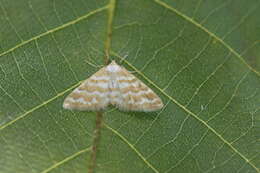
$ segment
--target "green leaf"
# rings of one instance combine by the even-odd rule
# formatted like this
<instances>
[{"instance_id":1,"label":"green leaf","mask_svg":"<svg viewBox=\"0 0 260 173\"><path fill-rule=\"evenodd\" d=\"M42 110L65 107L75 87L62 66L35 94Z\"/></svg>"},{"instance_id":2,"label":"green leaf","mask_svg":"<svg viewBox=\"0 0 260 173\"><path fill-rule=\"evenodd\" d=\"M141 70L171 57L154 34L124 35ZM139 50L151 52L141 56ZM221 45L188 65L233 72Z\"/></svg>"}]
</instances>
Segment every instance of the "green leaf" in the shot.
<instances>
[{"instance_id":1,"label":"green leaf","mask_svg":"<svg viewBox=\"0 0 260 173\"><path fill-rule=\"evenodd\" d=\"M163 100L165 106L161 111L150 113L121 112L111 107L103 113L104 122L98 147L95 173L179 173L220 172L260 173L260 163L259 145L260 133L260 53L259 49L260 21L260 1L224 0L213 1L191 0L102 0L95 1L85 0L79 1L21 0L0 0L0 173L45 173L49 172L72 173L87 173L95 125L96 112L80 112L64 110L62 104L65 97L74 88L104 65L104 58L107 54L135 74L141 80L154 90Z\"/></svg>"}]
</instances>

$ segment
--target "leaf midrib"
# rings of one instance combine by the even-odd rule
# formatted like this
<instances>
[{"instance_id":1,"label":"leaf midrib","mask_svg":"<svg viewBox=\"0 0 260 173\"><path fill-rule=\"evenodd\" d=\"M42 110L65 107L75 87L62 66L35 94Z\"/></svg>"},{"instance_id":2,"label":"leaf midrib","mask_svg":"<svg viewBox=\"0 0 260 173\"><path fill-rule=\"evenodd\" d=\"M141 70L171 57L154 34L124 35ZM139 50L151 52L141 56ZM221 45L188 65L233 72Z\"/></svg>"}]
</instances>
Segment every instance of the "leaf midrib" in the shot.
<instances>
[{"instance_id":1,"label":"leaf midrib","mask_svg":"<svg viewBox=\"0 0 260 173\"><path fill-rule=\"evenodd\" d=\"M215 135L223 142L230 147L230 149L234 151L236 153L244 160L248 163L257 171L258 171L257 167L245 156L241 153L226 140L213 128L207 124L208 123L201 119L200 120L199 116L194 113L187 108L169 95L164 91L144 74L130 63L124 59L125 58L119 56L119 55L114 52L111 53L117 56L125 61L126 65L127 64L135 71L140 75L149 83L159 90L162 94L169 98L169 100L170 100L181 108L191 116L208 128L211 132ZM0 127L0 131L9 126L13 124L17 121L24 118L29 115L33 112L42 107L50 103L56 99L62 96L67 92L78 86L79 86L82 81L78 82L78 83L71 86L67 89L62 92L59 93L55 96L39 105L38 105L15 119Z\"/></svg>"},{"instance_id":2,"label":"leaf midrib","mask_svg":"<svg viewBox=\"0 0 260 173\"><path fill-rule=\"evenodd\" d=\"M146 80L152 85L157 88L160 92L170 99L170 100L181 108L191 116L208 128L212 132L222 141L227 145L244 160L248 163L258 172L259 172L256 166L248 159L234 147L218 133L215 129L210 126L206 122L201 119L194 113L178 102L165 92L151 80L147 77L140 71L127 61L124 61L137 72ZM158 4L170 10L189 22L193 24L214 38L222 44L240 60L248 68L259 76L260 76L260 73L247 64L241 55L237 52L223 40L213 33L192 19L171 6L159 0L153 0ZM110 8L108 4L107 6L102 7L92 11L89 13L69 22L52 29L40 34L33 37L32 38L22 42L4 52L0 53L0 57L5 55L13 51L18 48L42 37L54 32L61 30L65 28L89 17L90 16L102 11ZM78 82L78 83L59 93L55 96L39 105L36 106L15 119L11 121L0 127L0 131L5 128L11 125L17 121L25 117L31 113L45 105L50 103L57 98L64 95L68 91L78 86L82 81ZM109 44L108 51L110 51L110 42ZM117 135L119 134L114 133Z\"/></svg>"},{"instance_id":3,"label":"leaf midrib","mask_svg":"<svg viewBox=\"0 0 260 173\"><path fill-rule=\"evenodd\" d=\"M227 43L215 34L191 18L169 5L159 0L152 0L156 3L163 7L168 9L175 13L179 16L191 23L218 41L240 60L248 68L259 76L260 76L260 72L255 69L248 64L247 63L241 55L236 51ZM100 8L94 10L88 13L62 25L58 26L57 27L42 33L22 42L7 50L1 53L0 52L0 57L5 55L29 43L42 37L60 30L65 29L65 28L77 23L95 14L104 10L109 9L111 4L109 2L109 4ZM105 43L107 47L104 49L110 49L110 43ZM110 28L107 29L110 30Z\"/></svg>"}]
</instances>

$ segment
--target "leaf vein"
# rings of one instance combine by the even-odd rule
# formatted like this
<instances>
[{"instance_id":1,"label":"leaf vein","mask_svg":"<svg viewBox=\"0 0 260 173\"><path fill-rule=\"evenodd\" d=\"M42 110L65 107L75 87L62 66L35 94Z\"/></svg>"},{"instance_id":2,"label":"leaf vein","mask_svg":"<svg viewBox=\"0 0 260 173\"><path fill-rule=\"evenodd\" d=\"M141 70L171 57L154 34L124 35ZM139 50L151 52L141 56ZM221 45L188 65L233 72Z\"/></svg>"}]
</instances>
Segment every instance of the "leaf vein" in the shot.
<instances>
[{"instance_id":1,"label":"leaf vein","mask_svg":"<svg viewBox=\"0 0 260 173\"><path fill-rule=\"evenodd\" d=\"M147 166L151 168L154 172L159 173L159 171L149 162L147 160L134 146L134 145L129 142L126 138L117 131L106 124L104 122L104 126L111 131L116 135L122 140L136 153L145 163L146 165L147 163Z\"/></svg>"},{"instance_id":2,"label":"leaf vein","mask_svg":"<svg viewBox=\"0 0 260 173\"><path fill-rule=\"evenodd\" d=\"M229 31L220 39L225 40L228 35L229 35L240 26L241 26L252 13L255 12L256 8L257 9L259 5L260 4L256 5L246 14L241 19L235 26L230 29L230 31Z\"/></svg>"},{"instance_id":3,"label":"leaf vein","mask_svg":"<svg viewBox=\"0 0 260 173\"><path fill-rule=\"evenodd\" d=\"M189 62L185 65L183 65L181 69L173 75L173 76L169 81L167 85L162 89L165 90L166 90L178 76L178 75L190 66L195 60L199 59L201 54L206 50L209 45L211 41L211 37L210 36L207 42L202 48L196 55L195 57L191 58Z\"/></svg>"},{"instance_id":4,"label":"leaf vein","mask_svg":"<svg viewBox=\"0 0 260 173\"><path fill-rule=\"evenodd\" d=\"M77 152L67 157L60 161L55 164L54 164L51 166L40 172L43 173L47 173L62 165L67 162L74 159L80 155L91 150L91 147L84 149Z\"/></svg>"},{"instance_id":5,"label":"leaf vein","mask_svg":"<svg viewBox=\"0 0 260 173\"><path fill-rule=\"evenodd\" d=\"M249 73L248 71L244 76L240 79L235 87L235 88L230 98L229 99L220 111L216 113L210 118L206 121L207 124L221 113L229 106L233 99L236 95L239 88L239 87L243 81L247 76Z\"/></svg>"},{"instance_id":6,"label":"leaf vein","mask_svg":"<svg viewBox=\"0 0 260 173\"><path fill-rule=\"evenodd\" d=\"M131 64L128 61L124 60L127 65L128 65L148 82L161 92L161 93L167 97L174 103L186 112L192 117L201 123L206 127L222 141L229 146L229 148L239 155L242 159L248 163L257 171L258 171L258 168L245 156L241 153L229 142L219 133L205 121L202 119L197 115L188 109L183 105L169 95L162 89L158 86L141 72L137 69ZM112 51L111 53L115 56L120 57L118 58L124 59L121 57L116 53ZM247 75L248 73L244 75L243 80Z\"/></svg>"},{"instance_id":7,"label":"leaf vein","mask_svg":"<svg viewBox=\"0 0 260 173\"><path fill-rule=\"evenodd\" d=\"M231 55L230 52L229 52L224 61L225 62L223 62L216 67L214 71L209 74L206 78L199 86L200 87L197 87L195 91L191 97L191 98L185 106L186 107L188 107L194 98L198 93L203 86L208 82L206 81L209 81L211 77L213 77L218 71L222 66L223 68L223 66L227 61L228 60L230 55Z\"/></svg>"},{"instance_id":8,"label":"leaf vein","mask_svg":"<svg viewBox=\"0 0 260 173\"><path fill-rule=\"evenodd\" d=\"M203 140L207 135L209 131L209 129L207 129L207 130L198 141L197 143L193 145L189 151L187 151L187 152L184 156L184 157L180 159L177 163L165 171L165 173L168 173L169 172L180 165L192 152L195 148L196 149Z\"/></svg>"},{"instance_id":9,"label":"leaf vein","mask_svg":"<svg viewBox=\"0 0 260 173\"><path fill-rule=\"evenodd\" d=\"M260 76L260 72L259 72L248 64L247 63L241 55L236 51L228 44L223 40L215 34L207 29L207 28L203 26L199 23L198 23L194 20L186 15L182 13L173 7L164 2L163 2L160 0L154 0L154 2L168 9L181 17L189 22L193 24L197 27L202 30L209 35L214 38L218 41L229 50L233 54L249 69L255 73L259 76Z\"/></svg>"},{"instance_id":10,"label":"leaf vein","mask_svg":"<svg viewBox=\"0 0 260 173\"><path fill-rule=\"evenodd\" d=\"M18 116L14 119L10 121L5 124L0 126L0 131L11 125L21 119L22 119L31 113L46 105L56 99L64 95L65 93L78 86L83 82L81 81L77 83L65 90L59 93L53 97L48 100L47 100L36 106L27 111L23 109L21 107L21 110L23 110L23 114L22 114ZM8 94L1 86L0 84L0 87L8 96L14 100L16 104L20 107L17 103L13 98L13 97Z\"/></svg>"},{"instance_id":11,"label":"leaf vein","mask_svg":"<svg viewBox=\"0 0 260 173\"><path fill-rule=\"evenodd\" d=\"M55 28L49 30L33 37L27 40L23 41L22 42L7 50L1 53L0 52L0 57L9 53L33 41L49 34L53 33L70 26L79 22L93 15L103 11L104 10L105 10L109 7L105 6L100 8L99 8L92 11L88 13L87 14L80 17L67 23L61 25Z\"/></svg>"}]
</instances>

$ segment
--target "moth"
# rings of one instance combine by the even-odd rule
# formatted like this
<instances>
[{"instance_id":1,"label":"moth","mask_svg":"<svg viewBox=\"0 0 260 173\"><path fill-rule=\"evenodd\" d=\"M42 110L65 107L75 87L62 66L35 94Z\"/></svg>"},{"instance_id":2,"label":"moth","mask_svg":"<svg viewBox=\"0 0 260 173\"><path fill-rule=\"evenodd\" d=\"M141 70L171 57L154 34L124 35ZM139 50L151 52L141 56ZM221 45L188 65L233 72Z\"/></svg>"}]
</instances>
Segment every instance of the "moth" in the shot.
<instances>
[{"instance_id":1,"label":"moth","mask_svg":"<svg viewBox=\"0 0 260 173\"><path fill-rule=\"evenodd\" d=\"M78 87L69 94L64 101L63 106L65 109L74 110L97 111L104 110L111 104L123 111L145 111L143 112L157 111L163 107L163 103L161 99L148 87L122 66L118 65L114 60L110 64L102 68L87 79Z\"/></svg>"}]
</instances>

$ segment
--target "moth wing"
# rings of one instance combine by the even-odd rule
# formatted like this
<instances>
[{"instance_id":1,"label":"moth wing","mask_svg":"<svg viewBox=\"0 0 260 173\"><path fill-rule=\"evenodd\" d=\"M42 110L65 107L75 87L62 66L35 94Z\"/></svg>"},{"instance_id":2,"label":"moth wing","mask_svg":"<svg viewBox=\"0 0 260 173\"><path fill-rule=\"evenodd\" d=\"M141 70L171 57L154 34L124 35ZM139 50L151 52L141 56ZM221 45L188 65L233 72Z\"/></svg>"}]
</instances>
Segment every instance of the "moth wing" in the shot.
<instances>
[{"instance_id":1,"label":"moth wing","mask_svg":"<svg viewBox=\"0 0 260 173\"><path fill-rule=\"evenodd\" d=\"M122 67L118 74L116 82L117 82L119 92L120 92L119 96L121 97L118 100L120 101L115 104L120 110L129 111L142 111L146 112L155 111L160 109L163 107L163 103L159 97L147 86L128 71L123 67Z\"/></svg>"},{"instance_id":2,"label":"moth wing","mask_svg":"<svg viewBox=\"0 0 260 173\"><path fill-rule=\"evenodd\" d=\"M75 110L79 110L96 111L105 109L108 106L109 102L108 93L109 95L109 83L110 79L105 67L103 67L89 78L84 81L80 86L75 89L68 95L64 101L63 106L66 109Z\"/></svg>"}]
</instances>

